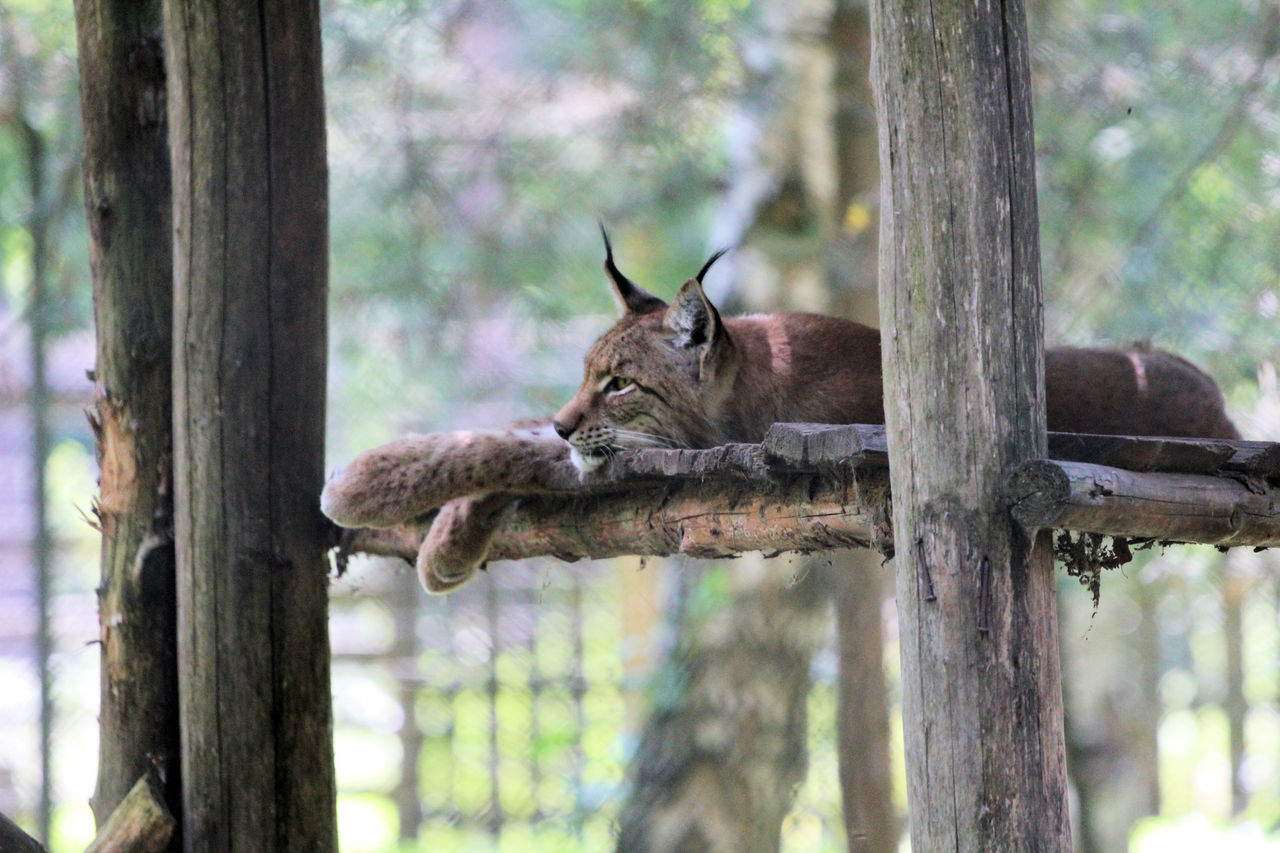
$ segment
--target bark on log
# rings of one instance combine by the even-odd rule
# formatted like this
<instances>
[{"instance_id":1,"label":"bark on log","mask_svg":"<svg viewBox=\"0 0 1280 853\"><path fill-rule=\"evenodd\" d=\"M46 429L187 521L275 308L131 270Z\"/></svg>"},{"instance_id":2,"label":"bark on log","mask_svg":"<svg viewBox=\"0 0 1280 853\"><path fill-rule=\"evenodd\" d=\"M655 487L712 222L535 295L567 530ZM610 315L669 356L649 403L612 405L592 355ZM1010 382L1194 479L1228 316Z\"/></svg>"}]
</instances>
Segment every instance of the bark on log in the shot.
<instances>
[{"instance_id":1,"label":"bark on log","mask_svg":"<svg viewBox=\"0 0 1280 853\"><path fill-rule=\"evenodd\" d=\"M102 529L100 591L101 687L98 779L91 806L101 826L141 775L156 763L165 765L168 802L177 809L180 792L171 467L171 420L172 239L164 64L160 33L160 0L78 0L75 5L84 137L84 197L91 247L97 350L92 424L95 429L101 477L95 510Z\"/></svg>"},{"instance_id":2,"label":"bark on log","mask_svg":"<svg viewBox=\"0 0 1280 853\"><path fill-rule=\"evenodd\" d=\"M882 469L865 471L854 486L851 478L817 473L780 475L776 480L766 481L760 468L744 469L733 467L713 476L705 470L697 475L670 474L667 483L655 485L650 473L641 473L633 480L616 471L610 475L609 485L614 491L602 493L580 490L577 494L529 496L516 500L490 551L490 560L522 559L537 556L553 556L567 561L625 555L731 557L747 551L800 552L869 546L892 549L887 526L887 473ZM377 530L367 528L342 532L339 551L403 557L412 563L430 522L430 517L420 524ZM688 455L714 451L644 451L645 455L676 453ZM636 460L641 471L649 471L657 464L653 459ZM614 460L626 464L625 454Z\"/></svg>"},{"instance_id":3,"label":"bark on log","mask_svg":"<svg viewBox=\"0 0 1280 853\"><path fill-rule=\"evenodd\" d=\"M102 826L85 853L114 853L119 850L134 853L160 853L165 850L174 834L176 822L166 805L161 793L161 783L153 770L141 777Z\"/></svg>"},{"instance_id":4,"label":"bark on log","mask_svg":"<svg viewBox=\"0 0 1280 853\"><path fill-rule=\"evenodd\" d=\"M567 561L625 555L727 557L748 551L799 552L870 546L890 556L894 550L888 515L888 460L884 426L776 424L760 445L734 445L706 450L648 450L619 452L607 469L584 478L566 462L538 476L559 493L516 497L491 548L490 561L553 555ZM1015 470L1003 492L1014 518L1028 528L1052 527L1142 539L1259 547L1280 546L1280 488L1269 483L1279 444L1256 442L1048 434L1053 452L1163 470L1131 471L1087 462L1034 460ZM347 530L339 533L340 552L396 556L413 561L433 516L425 516L420 523L391 528Z\"/></svg>"},{"instance_id":5,"label":"bark on log","mask_svg":"<svg viewBox=\"0 0 1280 853\"><path fill-rule=\"evenodd\" d=\"M1152 472L1142 473L1088 463L1036 460L1019 467L1010 477L1007 492L1013 517L1028 529L1056 528L1165 542L1191 542L1227 546L1280 547L1280 487L1251 488L1227 476Z\"/></svg>"},{"instance_id":6,"label":"bark on log","mask_svg":"<svg viewBox=\"0 0 1280 853\"><path fill-rule=\"evenodd\" d=\"M174 446L184 838L185 850L335 850L337 844L327 617L327 577L317 496L323 481L324 399L326 352L327 186L318 4L312 0L262 1L167 0L164 4L175 231Z\"/></svg>"}]
</instances>

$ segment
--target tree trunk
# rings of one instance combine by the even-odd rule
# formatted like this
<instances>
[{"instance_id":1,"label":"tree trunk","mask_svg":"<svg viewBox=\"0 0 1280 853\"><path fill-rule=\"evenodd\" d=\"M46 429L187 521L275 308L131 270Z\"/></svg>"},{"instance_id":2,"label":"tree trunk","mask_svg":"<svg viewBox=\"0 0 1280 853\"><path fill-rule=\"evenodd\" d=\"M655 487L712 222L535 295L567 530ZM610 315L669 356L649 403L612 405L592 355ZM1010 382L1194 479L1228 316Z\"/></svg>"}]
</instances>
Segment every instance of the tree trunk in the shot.
<instances>
[{"instance_id":1,"label":"tree trunk","mask_svg":"<svg viewBox=\"0 0 1280 853\"><path fill-rule=\"evenodd\" d=\"M1059 597L1063 649L1062 660L1066 715L1068 766L1076 795L1078 821L1074 839L1078 853L1101 853L1127 849L1134 822L1159 812L1157 740L1161 704L1159 693L1160 665L1158 607L1163 584L1138 568L1131 566L1128 577L1107 577L1104 605L1096 610L1086 596L1070 593ZM1134 611L1141 615L1135 624Z\"/></svg>"},{"instance_id":2,"label":"tree trunk","mask_svg":"<svg viewBox=\"0 0 1280 853\"><path fill-rule=\"evenodd\" d=\"M884 557L875 551L862 549L838 557L843 569L834 577L839 670L837 731L840 780L846 837L849 853L892 853L898 849L901 830L893 800L889 737L889 699L883 670L884 648L882 621ZM870 31L866 0L836 0L827 39L834 59L834 115L836 192L835 235L828 252L828 277L838 315L873 326L878 325L875 206L879 180L874 100L870 78Z\"/></svg>"},{"instance_id":3,"label":"tree trunk","mask_svg":"<svg viewBox=\"0 0 1280 853\"><path fill-rule=\"evenodd\" d=\"M1160 693L1162 666L1160 643L1159 605L1165 588L1161 582L1150 580L1136 583L1136 596L1141 616L1138 627L1139 691L1139 713L1131 728L1132 734L1128 747L1135 756L1136 769L1134 773L1140 812L1139 816L1157 815L1160 811L1159 746L1159 729L1162 717L1162 699Z\"/></svg>"},{"instance_id":4,"label":"tree trunk","mask_svg":"<svg viewBox=\"0 0 1280 853\"><path fill-rule=\"evenodd\" d=\"M834 577L839 663L837 734L843 814L849 853L887 853L898 849L901 833L892 797L888 695L883 667L884 650L881 607L884 602L882 556L867 548L838 556L839 568Z\"/></svg>"},{"instance_id":5,"label":"tree trunk","mask_svg":"<svg viewBox=\"0 0 1280 853\"><path fill-rule=\"evenodd\" d=\"M401 747L400 778L394 792L399 825L399 840L407 844L417 838L423 819L423 811L419 780L422 748L426 739L416 717L416 702L421 683L417 678L405 677L401 673L413 671L420 649L417 632L417 623L422 601L421 587L414 572L400 572L393 579L393 597L389 605L393 609L394 641L392 652L396 672L401 674L398 685L398 700L402 714L399 738Z\"/></svg>"},{"instance_id":6,"label":"tree trunk","mask_svg":"<svg viewBox=\"0 0 1280 853\"><path fill-rule=\"evenodd\" d=\"M709 612L691 612L693 595L683 595L679 647L665 668L655 709L644 731L631 766L632 792L619 818L618 851L706 851L710 853L768 853L779 850L779 831L806 769L807 708L811 653L826 634L825 602L831 590L822 571L781 583L785 562L747 554L736 564L716 570L728 577L728 599ZM716 575L700 572L682 575L682 582L716 588ZM706 602L707 587L698 598Z\"/></svg>"},{"instance_id":7,"label":"tree trunk","mask_svg":"<svg viewBox=\"0 0 1280 853\"><path fill-rule=\"evenodd\" d=\"M172 227L160 3L116 0L79 0L76 5L81 101L84 124L84 193L91 245L97 349L94 406L90 416L96 434L101 475L97 511L102 530L100 603L101 688L98 780L92 804L100 827L149 767L161 770L167 806L179 815L180 792L171 473L171 429Z\"/></svg>"},{"instance_id":8,"label":"tree trunk","mask_svg":"<svg viewBox=\"0 0 1280 853\"><path fill-rule=\"evenodd\" d=\"M811 657L826 642L826 614L834 580L864 590L878 586L831 570L823 557L796 562L764 561L754 553L727 569L735 576L729 595L706 625L691 619L679 624L678 651L665 679L688 680L679 702L657 710L645 730L633 767L631 795L624 815L617 849L770 851L778 849L782 822L791 808L807 763L806 718ZM730 310L823 309L828 301L824 247L834 228L835 163L831 112L832 86L830 45L811 36L831 22L829 0L775 1L759 5L760 28L745 35L743 52L753 64L753 93L742 99L733 123L734 183L721 203L713 236L718 244L736 246L729 259L733 292L718 300ZM737 743L703 746L714 714L717 741L735 731ZM766 522L768 511L753 515L731 500L720 504L749 519ZM695 589L707 566L685 567L686 586ZM741 526L728 519L708 519L712 532ZM691 526L681 521L681 539Z\"/></svg>"},{"instance_id":9,"label":"tree trunk","mask_svg":"<svg viewBox=\"0 0 1280 853\"><path fill-rule=\"evenodd\" d=\"M1219 581L1222 599L1223 623L1226 657L1226 694L1224 703L1228 724L1230 771L1231 812L1233 817L1243 813L1248 803L1248 792L1244 784L1245 728L1248 706L1244 691L1244 643L1243 606L1248 590L1249 580L1232 562L1230 556L1222 556Z\"/></svg>"},{"instance_id":10,"label":"tree trunk","mask_svg":"<svg viewBox=\"0 0 1280 853\"><path fill-rule=\"evenodd\" d=\"M1001 491L1012 467L1045 454L1046 436L1034 162L1024 12L1019 2L991 8L947 0L924 7L908 0L883 0L872 5L873 77L879 110L882 199L880 286L886 387L886 418L891 462L910 826L913 850L1070 850L1052 557L1044 537L1037 547L1009 516Z\"/></svg>"},{"instance_id":11,"label":"tree trunk","mask_svg":"<svg viewBox=\"0 0 1280 853\"><path fill-rule=\"evenodd\" d=\"M327 580L317 496L322 486L326 344L327 203L318 3L299 0L277 3L170 0L164 4L174 198L174 446L178 648L186 850L334 850L337 845L327 627Z\"/></svg>"},{"instance_id":12,"label":"tree trunk","mask_svg":"<svg viewBox=\"0 0 1280 853\"><path fill-rule=\"evenodd\" d=\"M828 277L839 315L873 326L878 325L877 231L879 176L878 144L873 93L870 78L871 46L867 3L863 0L836 0L828 38L834 58L834 115L836 184L835 239L828 255Z\"/></svg>"},{"instance_id":13,"label":"tree trunk","mask_svg":"<svg viewBox=\"0 0 1280 853\"><path fill-rule=\"evenodd\" d=\"M29 350L31 373L29 408L31 419L31 500L33 511L31 559L36 595L37 627L37 660L39 684L39 747L41 778L40 800L37 815L39 837L48 842L52 809L52 727L54 714L50 666L53 649L51 602L53 552L48 521L45 468L50 446L50 397L47 379L46 354L50 328L48 288L50 207L45 191L47 160L43 136L23 115L19 119L31 206L25 225L31 240L31 277L29 295Z\"/></svg>"}]
</instances>

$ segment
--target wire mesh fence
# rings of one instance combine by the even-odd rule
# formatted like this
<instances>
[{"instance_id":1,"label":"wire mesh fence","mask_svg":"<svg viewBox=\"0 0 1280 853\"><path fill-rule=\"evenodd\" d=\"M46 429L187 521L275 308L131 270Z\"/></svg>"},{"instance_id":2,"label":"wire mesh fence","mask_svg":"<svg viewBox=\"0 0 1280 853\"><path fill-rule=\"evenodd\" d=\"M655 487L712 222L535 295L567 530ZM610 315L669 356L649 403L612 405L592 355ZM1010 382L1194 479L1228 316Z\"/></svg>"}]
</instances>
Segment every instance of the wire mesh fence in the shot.
<instances>
[{"instance_id":1,"label":"wire mesh fence","mask_svg":"<svg viewBox=\"0 0 1280 853\"><path fill-rule=\"evenodd\" d=\"M653 561L640 569L634 560L565 566L542 561L501 564L448 599L425 598L406 567L372 561L355 567L334 598L333 634L336 741L344 841L358 839L350 849L384 850L393 842L433 850L599 850L612 848L617 816L626 793L626 763L645 715L664 630L660 600L672 594L664 574L681 570L675 562ZM842 850L834 736L834 657L827 651L814 662L815 685L810 695L810 777L784 827L784 850Z\"/></svg>"}]
</instances>

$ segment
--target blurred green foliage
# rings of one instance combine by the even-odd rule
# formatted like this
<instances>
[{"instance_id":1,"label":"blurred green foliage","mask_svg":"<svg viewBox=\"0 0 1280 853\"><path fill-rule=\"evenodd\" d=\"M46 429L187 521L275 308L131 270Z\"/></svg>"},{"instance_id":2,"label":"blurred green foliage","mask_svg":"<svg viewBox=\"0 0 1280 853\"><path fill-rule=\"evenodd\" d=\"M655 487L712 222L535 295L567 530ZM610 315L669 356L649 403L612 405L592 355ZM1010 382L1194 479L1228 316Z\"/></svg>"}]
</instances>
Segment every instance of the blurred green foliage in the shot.
<instances>
[{"instance_id":1,"label":"blurred green foliage","mask_svg":"<svg viewBox=\"0 0 1280 853\"><path fill-rule=\"evenodd\" d=\"M1043 0L1032 5L1032 35L1042 246L1051 336L1068 342L1145 340L1174 349L1207 367L1227 386L1253 378L1259 362L1277 360L1277 315L1280 290L1280 164L1275 144L1280 126L1280 13L1273 4L1245 2L1136 3L1107 0Z\"/></svg>"},{"instance_id":2,"label":"blurred green foliage","mask_svg":"<svg viewBox=\"0 0 1280 853\"><path fill-rule=\"evenodd\" d=\"M91 322L91 292L88 285L88 251L84 218L80 212L80 135L74 24L69 7L49 0L8 0L0 5L0 305L17 315L28 310L28 293L33 267L31 229L36 218L44 218L49 236L46 259L50 303L46 309L47 324L54 333L87 328ZM33 174L39 174L39 198L33 195Z\"/></svg>"}]
</instances>

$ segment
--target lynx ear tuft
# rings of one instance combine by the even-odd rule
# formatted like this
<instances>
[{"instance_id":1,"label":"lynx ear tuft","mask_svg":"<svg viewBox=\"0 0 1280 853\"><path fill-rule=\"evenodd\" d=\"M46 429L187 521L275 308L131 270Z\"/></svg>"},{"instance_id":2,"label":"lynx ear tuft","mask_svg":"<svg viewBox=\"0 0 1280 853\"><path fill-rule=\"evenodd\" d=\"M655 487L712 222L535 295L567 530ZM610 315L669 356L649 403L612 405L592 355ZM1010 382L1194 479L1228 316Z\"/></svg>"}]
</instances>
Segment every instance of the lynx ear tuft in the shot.
<instances>
[{"instance_id":1,"label":"lynx ear tuft","mask_svg":"<svg viewBox=\"0 0 1280 853\"><path fill-rule=\"evenodd\" d=\"M677 345L684 347L702 347L712 344L722 335L723 325L718 312L707 298L698 279L690 279L679 290L664 317L664 326L677 334Z\"/></svg>"},{"instance_id":2,"label":"lynx ear tuft","mask_svg":"<svg viewBox=\"0 0 1280 853\"><path fill-rule=\"evenodd\" d=\"M609 278L624 315L629 314L641 315L664 309L668 306L664 301L641 288L621 273L614 262L611 244L603 223L599 223L606 250L604 269Z\"/></svg>"},{"instance_id":3,"label":"lynx ear tuft","mask_svg":"<svg viewBox=\"0 0 1280 853\"><path fill-rule=\"evenodd\" d=\"M704 264L696 276L697 283L701 284L705 275L712 265L730 250L727 248L715 251Z\"/></svg>"}]
</instances>

